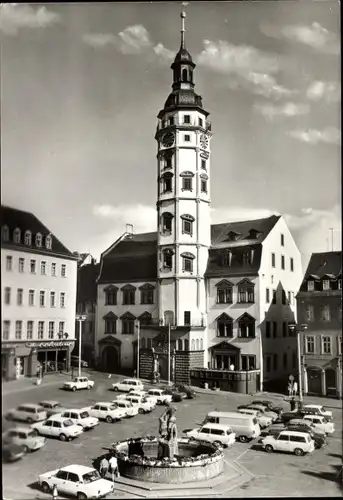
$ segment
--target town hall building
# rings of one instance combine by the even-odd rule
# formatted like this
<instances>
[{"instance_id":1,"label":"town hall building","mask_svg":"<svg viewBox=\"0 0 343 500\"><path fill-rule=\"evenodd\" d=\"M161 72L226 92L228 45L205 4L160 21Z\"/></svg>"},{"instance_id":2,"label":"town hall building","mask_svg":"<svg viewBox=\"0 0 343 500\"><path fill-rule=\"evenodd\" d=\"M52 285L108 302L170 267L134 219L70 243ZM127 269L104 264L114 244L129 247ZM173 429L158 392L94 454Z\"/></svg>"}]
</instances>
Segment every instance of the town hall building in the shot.
<instances>
[{"instance_id":1,"label":"town hall building","mask_svg":"<svg viewBox=\"0 0 343 500\"><path fill-rule=\"evenodd\" d=\"M184 13L182 13L181 46L171 67L173 71L172 90L159 114L155 136L158 147L157 232L138 234L126 232L102 254L97 285L96 338L95 350L99 365L105 371L132 374L137 369L141 378L149 378L158 370L163 378L178 383L209 386L240 392L252 392L273 381L287 384L289 373L296 373L296 339L288 325L295 322L295 297L302 279L301 255L282 216L274 215L263 219L211 225L211 147L212 127L200 96L195 91L194 74L195 64L185 45Z\"/></svg>"}]
</instances>

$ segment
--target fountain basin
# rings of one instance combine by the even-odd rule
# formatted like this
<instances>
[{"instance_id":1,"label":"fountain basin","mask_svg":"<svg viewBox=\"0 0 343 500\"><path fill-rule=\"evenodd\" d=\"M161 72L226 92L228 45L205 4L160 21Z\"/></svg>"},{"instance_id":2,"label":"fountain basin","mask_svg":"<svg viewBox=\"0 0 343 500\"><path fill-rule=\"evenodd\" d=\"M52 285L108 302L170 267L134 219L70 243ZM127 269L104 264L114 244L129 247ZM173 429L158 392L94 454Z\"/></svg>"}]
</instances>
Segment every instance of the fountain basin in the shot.
<instances>
[{"instance_id":1,"label":"fountain basin","mask_svg":"<svg viewBox=\"0 0 343 500\"><path fill-rule=\"evenodd\" d=\"M113 444L112 448L118 460L118 464L121 475L132 479L149 482L169 484L174 484L201 481L207 480L217 476L223 472L224 466L224 455L222 449L211 443L184 438L178 439L178 446L179 454L171 459L167 458L157 459L159 439L155 437L144 437L125 440Z\"/></svg>"}]
</instances>

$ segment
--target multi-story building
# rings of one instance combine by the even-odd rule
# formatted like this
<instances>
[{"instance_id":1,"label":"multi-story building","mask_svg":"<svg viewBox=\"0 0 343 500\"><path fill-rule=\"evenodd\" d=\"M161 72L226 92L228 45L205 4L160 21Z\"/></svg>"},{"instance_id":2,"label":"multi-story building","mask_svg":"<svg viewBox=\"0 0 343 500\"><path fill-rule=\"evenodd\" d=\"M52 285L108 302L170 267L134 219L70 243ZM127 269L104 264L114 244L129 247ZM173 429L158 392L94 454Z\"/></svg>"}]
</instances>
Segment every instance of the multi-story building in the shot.
<instances>
[{"instance_id":1,"label":"multi-story building","mask_svg":"<svg viewBox=\"0 0 343 500\"><path fill-rule=\"evenodd\" d=\"M125 234L102 254L98 284L97 311L97 356L105 371L132 371L136 368L139 334L140 376L149 376L158 369L164 379L170 374L175 381L196 384L206 381L212 386L239 391L260 390L263 380L286 379L293 368L293 354L296 350L296 338L283 333L283 325L294 320L295 306L294 295L298 290L302 275L300 254L282 216L273 216L265 219L212 225L210 219L210 196L211 126L200 96L195 93L194 74L195 64L185 46L184 31L184 15L182 15L181 46L171 67L173 71L172 91L159 114L155 138L157 142L157 233Z\"/></svg>"},{"instance_id":2,"label":"multi-story building","mask_svg":"<svg viewBox=\"0 0 343 500\"><path fill-rule=\"evenodd\" d=\"M312 254L297 297L298 322L307 326L300 331L301 345L303 388L305 393L327 396L335 396L342 397L342 257L341 252L334 252L316 253Z\"/></svg>"},{"instance_id":3,"label":"multi-story building","mask_svg":"<svg viewBox=\"0 0 343 500\"><path fill-rule=\"evenodd\" d=\"M74 346L75 338L75 319L77 260L72 254L47 227L31 213L4 206L1 206L1 243L2 298L1 302L2 328L1 336L2 374L4 379L10 379L22 376L32 376L36 374L38 364L42 364L46 372L56 370L58 366L69 367L70 353Z\"/></svg>"},{"instance_id":4,"label":"multi-story building","mask_svg":"<svg viewBox=\"0 0 343 500\"><path fill-rule=\"evenodd\" d=\"M96 311L97 289L97 285L96 281L99 273L99 267L94 258L90 258L88 263L79 262L77 274L77 287L76 314L86 316L85 320L81 322L82 335L81 338L81 358L88 362L89 366L94 366L95 356L95 329ZM79 334L80 322L76 320L75 335L76 341L73 354L78 355L79 351Z\"/></svg>"}]
</instances>

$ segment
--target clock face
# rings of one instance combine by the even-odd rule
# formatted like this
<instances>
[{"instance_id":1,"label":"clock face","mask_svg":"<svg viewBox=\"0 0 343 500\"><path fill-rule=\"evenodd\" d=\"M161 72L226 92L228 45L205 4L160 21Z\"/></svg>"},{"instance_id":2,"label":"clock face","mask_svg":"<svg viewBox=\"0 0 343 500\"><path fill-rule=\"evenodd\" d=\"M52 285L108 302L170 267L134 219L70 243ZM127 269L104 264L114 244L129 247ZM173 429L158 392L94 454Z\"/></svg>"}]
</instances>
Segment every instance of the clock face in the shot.
<instances>
[{"instance_id":1,"label":"clock face","mask_svg":"<svg viewBox=\"0 0 343 500\"><path fill-rule=\"evenodd\" d=\"M204 134L203 133L200 137L200 144L202 147L202 148L206 149L208 146L208 137Z\"/></svg>"},{"instance_id":2,"label":"clock face","mask_svg":"<svg viewBox=\"0 0 343 500\"><path fill-rule=\"evenodd\" d=\"M162 145L165 147L171 147L174 143L175 138L173 133L171 132L167 132L162 138Z\"/></svg>"}]
</instances>

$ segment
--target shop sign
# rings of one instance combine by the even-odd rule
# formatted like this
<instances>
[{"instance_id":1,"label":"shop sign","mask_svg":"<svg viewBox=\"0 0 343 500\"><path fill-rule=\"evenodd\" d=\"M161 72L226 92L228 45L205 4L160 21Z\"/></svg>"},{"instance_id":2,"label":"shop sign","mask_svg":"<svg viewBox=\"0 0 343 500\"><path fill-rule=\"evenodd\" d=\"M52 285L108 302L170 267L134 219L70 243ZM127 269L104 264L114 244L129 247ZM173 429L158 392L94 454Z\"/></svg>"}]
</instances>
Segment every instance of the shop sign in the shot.
<instances>
[{"instance_id":1,"label":"shop sign","mask_svg":"<svg viewBox=\"0 0 343 500\"><path fill-rule=\"evenodd\" d=\"M29 348L53 348L68 347L72 346L73 342L57 341L52 341L50 342L31 342L24 344Z\"/></svg>"}]
</instances>

